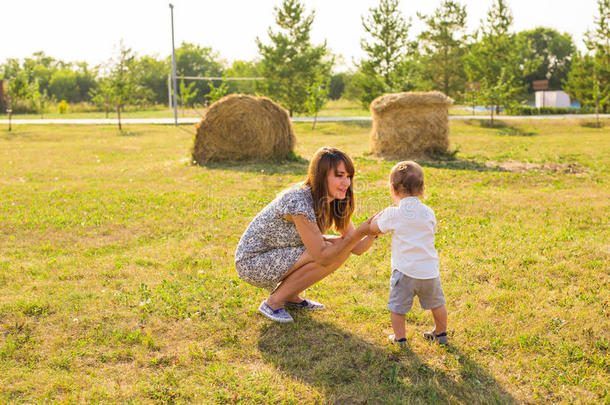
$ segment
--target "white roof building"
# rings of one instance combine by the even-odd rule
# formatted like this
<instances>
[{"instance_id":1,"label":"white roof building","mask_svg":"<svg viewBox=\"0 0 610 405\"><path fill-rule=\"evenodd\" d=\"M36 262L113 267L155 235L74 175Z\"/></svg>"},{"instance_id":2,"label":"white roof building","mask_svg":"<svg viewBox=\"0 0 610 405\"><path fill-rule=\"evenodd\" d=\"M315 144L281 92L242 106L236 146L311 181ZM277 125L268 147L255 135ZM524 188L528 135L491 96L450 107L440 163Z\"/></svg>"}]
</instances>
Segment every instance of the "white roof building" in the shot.
<instances>
[{"instance_id":1,"label":"white roof building","mask_svg":"<svg viewBox=\"0 0 610 405\"><path fill-rule=\"evenodd\" d=\"M569 95L563 91L535 91L535 105L537 108L544 107L571 107L571 101Z\"/></svg>"}]
</instances>

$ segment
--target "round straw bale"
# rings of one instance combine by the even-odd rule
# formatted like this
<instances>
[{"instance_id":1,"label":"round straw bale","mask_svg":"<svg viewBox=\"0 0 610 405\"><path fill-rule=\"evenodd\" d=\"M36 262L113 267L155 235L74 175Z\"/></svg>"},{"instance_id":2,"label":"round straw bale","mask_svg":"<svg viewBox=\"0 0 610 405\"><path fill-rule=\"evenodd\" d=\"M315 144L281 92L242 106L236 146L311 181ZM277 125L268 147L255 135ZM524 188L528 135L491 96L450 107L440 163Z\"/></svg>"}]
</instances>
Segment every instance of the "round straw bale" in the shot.
<instances>
[{"instance_id":1,"label":"round straw bale","mask_svg":"<svg viewBox=\"0 0 610 405\"><path fill-rule=\"evenodd\" d=\"M291 121L286 110L268 98L243 95L229 95L212 104L196 127L196 134L192 154L194 161L201 164L211 161L226 160L274 159L281 160L287 158L293 150L295 143L295 137Z\"/></svg>"},{"instance_id":2,"label":"round straw bale","mask_svg":"<svg viewBox=\"0 0 610 405\"><path fill-rule=\"evenodd\" d=\"M370 138L372 153L385 158L398 159L425 159L432 158L447 151L449 147L449 133L448 108L454 100L439 92L402 92L404 93L389 94L378 97L371 104L370 109L373 120L372 130Z\"/></svg>"}]
</instances>

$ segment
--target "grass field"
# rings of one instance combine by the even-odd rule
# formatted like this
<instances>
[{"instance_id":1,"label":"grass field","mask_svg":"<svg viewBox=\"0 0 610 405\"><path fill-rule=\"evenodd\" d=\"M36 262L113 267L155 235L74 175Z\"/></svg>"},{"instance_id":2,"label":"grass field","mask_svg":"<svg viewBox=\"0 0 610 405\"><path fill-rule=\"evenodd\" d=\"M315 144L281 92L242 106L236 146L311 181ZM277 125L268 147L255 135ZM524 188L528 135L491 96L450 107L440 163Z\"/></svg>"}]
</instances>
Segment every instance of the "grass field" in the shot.
<instances>
[{"instance_id":1,"label":"grass field","mask_svg":"<svg viewBox=\"0 0 610 405\"><path fill-rule=\"evenodd\" d=\"M322 117L367 117L371 115L368 109L364 109L359 101L353 100L340 99L338 100L329 100L319 114ZM131 111L136 107L130 106L128 111L122 112L122 118L173 118L173 110L168 109L167 106L158 105L147 109ZM69 106L68 112L60 115L55 109L51 108L42 116L45 119L78 119L82 118L93 119L98 119L107 118L104 111L92 112L72 111ZM202 106L183 110L178 108L178 117L197 117L202 115L206 109ZM468 106L454 105L449 112L450 115L473 115L472 109ZM37 119L41 118L40 114L13 114L12 119ZM474 115L483 116L489 116L488 112L477 111ZM115 119L117 115L115 111L110 111L108 118ZM0 114L0 119L8 119L6 114ZM309 114L297 114L294 116L309 116ZM76 109L82 109L82 106L77 106Z\"/></svg>"},{"instance_id":2,"label":"grass field","mask_svg":"<svg viewBox=\"0 0 610 405\"><path fill-rule=\"evenodd\" d=\"M311 314L294 312L295 324L274 324L255 312L266 293L239 280L233 264L234 249L246 225L280 190L305 178L307 160L320 145L338 146L353 157L357 170L355 187L359 207L353 220L358 223L391 202L386 190L387 173L394 163L367 154L370 123L321 123L313 133L308 123L296 125L299 161L284 163L226 163L200 167L189 164L193 127L128 126L122 135L112 126L18 126L14 132L0 131L0 403L84 402L177 403L526 403L610 403L610 231L607 223L610 210L610 121L603 130L590 128L576 120L520 121L488 130L478 122L451 122L451 145L458 150L455 161L423 162L427 184L426 203L435 209L439 225L437 245L441 259L441 275L448 302L451 348L445 349L424 342L419 334L432 326L431 318L417 306L407 317L408 348L402 351L387 342L390 326L386 304L390 271L390 237L383 235L365 255L355 257L305 294L326 304L328 310Z\"/></svg>"}]
</instances>

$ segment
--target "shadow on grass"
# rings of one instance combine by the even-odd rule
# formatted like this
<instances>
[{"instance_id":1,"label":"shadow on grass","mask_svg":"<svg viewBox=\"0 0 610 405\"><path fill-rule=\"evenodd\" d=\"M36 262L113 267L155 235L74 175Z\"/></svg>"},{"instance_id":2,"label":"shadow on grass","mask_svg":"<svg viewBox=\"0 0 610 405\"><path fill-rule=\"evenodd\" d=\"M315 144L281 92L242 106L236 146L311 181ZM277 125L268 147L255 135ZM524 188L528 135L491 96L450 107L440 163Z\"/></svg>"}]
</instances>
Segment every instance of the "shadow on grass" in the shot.
<instances>
[{"instance_id":1,"label":"shadow on grass","mask_svg":"<svg viewBox=\"0 0 610 405\"><path fill-rule=\"evenodd\" d=\"M122 131L118 131L117 134L118 136L127 137L136 137L142 135L138 132L131 131L125 130L120 130Z\"/></svg>"},{"instance_id":2,"label":"shadow on grass","mask_svg":"<svg viewBox=\"0 0 610 405\"><path fill-rule=\"evenodd\" d=\"M457 372L453 375L427 365L409 348L400 349L394 346L380 347L370 344L354 334L328 323L317 321L303 314L294 324L270 324L263 327L259 335L258 348L264 360L292 378L303 382L324 392L328 403L447 403L451 402L470 403L518 403L515 399L498 384L492 376L456 347L449 347L447 357L454 358L445 360L456 364Z\"/></svg>"},{"instance_id":3,"label":"shadow on grass","mask_svg":"<svg viewBox=\"0 0 610 405\"><path fill-rule=\"evenodd\" d=\"M296 155L288 160L282 161L264 161L260 160L252 161L233 161L209 162L199 165L195 163L194 167L203 167L215 170L227 170L251 173L258 173L272 175L277 174L306 175L308 169L309 161ZM508 170L495 166L489 166L475 161L456 158L455 156L458 150L442 154L436 154L428 160L420 160L416 161L422 166L453 170L487 171L504 172ZM357 163L370 163L379 158L370 158L368 154L364 156L355 156L353 160ZM399 161L396 159L387 159L390 161Z\"/></svg>"},{"instance_id":4,"label":"shadow on grass","mask_svg":"<svg viewBox=\"0 0 610 405\"><path fill-rule=\"evenodd\" d=\"M209 162L202 164L193 163L193 167L203 167L215 170L227 170L251 173L272 174L306 175L309 165L309 161L297 155L293 155L288 160L278 161L273 160L265 161L261 160L247 161L235 161Z\"/></svg>"},{"instance_id":5,"label":"shadow on grass","mask_svg":"<svg viewBox=\"0 0 610 405\"><path fill-rule=\"evenodd\" d=\"M604 122L600 121L598 126L598 123L594 121L583 121L585 122L581 122L580 125L581 127L599 129L604 128Z\"/></svg>"},{"instance_id":6,"label":"shadow on grass","mask_svg":"<svg viewBox=\"0 0 610 405\"><path fill-rule=\"evenodd\" d=\"M7 140L17 140L17 139L21 140L31 138L33 138L32 133L28 131L22 131L13 127L11 131L9 132L7 128L0 130L0 139Z\"/></svg>"},{"instance_id":7,"label":"shadow on grass","mask_svg":"<svg viewBox=\"0 0 610 405\"><path fill-rule=\"evenodd\" d=\"M524 130L524 129L507 124L505 121L499 120L494 120L494 124L492 128L490 120L471 120L464 120L464 123L468 125L497 130L497 133L501 135L514 136L521 136L525 137L538 135L536 132L528 131Z\"/></svg>"},{"instance_id":8,"label":"shadow on grass","mask_svg":"<svg viewBox=\"0 0 610 405\"><path fill-rule=\"evenodd\" d=\"M370 120L359 120L355 121L341 121L341 124L346 127L369 129L372 127L372 121Z\"/></svg>"},{"instance_id":9,"label":"shadow on grass","mask_svg":"<svg viewBox=\"0 0 610 405\"><path fill-rule=\"evenodd\" d=\"M508 171L498 166L487 166L484 164L475 161L462 159L455 159L453 160L444 160L422 161L417 162L424 167L430 167L443 169L456 170L466 170L483 172L485 171L504 172Z\"/></svg>"},{"instance_id":10,"label":"shadow on grass","mask_svg":"<svg viewBox=\"0 0 610 405\"><path fill-rule=\"evenodd\" d=\"M443 169L456 170L485 171L506 172L507 170L497 166L488 166L482 163L471 160L461 159L455 157L460 150L456 149L455 150L446 152L432 152L428 154L428 158L424 159L416 159L417 163L423 166ZM370 154L366 154L363 156L355 158L356 162L372 162L374 159L369 158ZM384 158L385 160L398 162L400 159Z\"/></svg>"}]
</instances>

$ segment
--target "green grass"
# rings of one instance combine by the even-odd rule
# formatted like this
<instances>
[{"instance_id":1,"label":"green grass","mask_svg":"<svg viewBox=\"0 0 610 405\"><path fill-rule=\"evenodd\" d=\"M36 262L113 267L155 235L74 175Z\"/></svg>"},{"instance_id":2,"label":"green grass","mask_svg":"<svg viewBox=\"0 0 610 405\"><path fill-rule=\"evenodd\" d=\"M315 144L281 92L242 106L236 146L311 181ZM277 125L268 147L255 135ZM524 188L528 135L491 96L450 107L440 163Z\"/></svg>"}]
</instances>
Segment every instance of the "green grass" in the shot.
<instances>
[{"instance_id":1,"label":"green grass","mask_svg":"<svg viewBox=\"0 0 610 405\"><path fill-rule=\"evenodd\" d=\"M61 114L54 109L48 111L41 116L40 114L13 114L12 119L98 119L116 119L117 116L116 111L110 111L107 118L104 111L72 111L69 107L68 112ZM141 110L132 110L131 108L127 111L122 111L121 118L173 118L173 111L166 106L157 106L153 108L148 108ZM201 116L204 109L188 109L184 111L181 109L178 110L178 116L181 117ZM0 119L8 119L7 114L0 114Z\"/></svg>"},{"instance_id":2,"label":"green grass","mask_svg":"<svg viewBox=\"0 0 610 405\"><path fill-rule=\"evenodd\" d=\"M370 113L368 109L363 108L361 103L357 100L337 99L339 100L328 100L324 107L319 114L320 117L369 117ZM93 108L79 105L69 108L67 113L59 114L55 108L49 108L42 118L47 119L78 119L82 118L93 119L99 119L106 118L105 112L101 111L81 111L84 109ZM159 105L141 110L136 110L136 106L129 106L128 111L122 112L122 118L173 118L174 112L166 106ZM196 108L182 109L178 110L178 117L199 117L206 111L202 105ZM449 115L473 115L469 106L455 105L449 109ZM13 114L12 119L38 119L42 117L38 114ZM116 119L116 111L110 111L107 118ZM489 116L488 112L477 111L474 115L481 116ZM6 114L0 114L0 119L8 119ZM295 114L295 116L309 116L309 114Z\"/></svg>"},{"instance_id":3,"label":"green grass","mask_svg":"<svg viewBox=\"0 0 610 405\"><path fill-rule=\"evenodd\" d=\"M62 402L329 403L610 403L609 227L610 197L609 176L610 125L600 130L582 126L578 120L546 121L521 120L491 130L477 122L451 122L451 146L458 149L455 161L423 162L427 185L426 203L435 209L439 224L437 239L443 284L448 301L450 350L425 343L419 334L432 326L430 315L417 307L407 316L409 348L402 351L386 342L390 327L386 304L390 271L390 238L383 235L365 255L350 258L340 269L305 293L328 306L324 313L295 313L295 324L275 325L255 312L265 292L240 281L233 265L234 248L248 223L280 190L304 178L308 163L303 160L286 163L222 163L202 167L190 165L189 151L194 133L191 126L127 126L128 136L109 126L17 126L12 134L0 129L0 403ZM390 202L385 179L394 162L377 159L368 153L369 123L321 123L312 133L309 123L297 124L297 154L307 160L320 145L335 145L350 154L356 163L357 224ZM510 172L500 164L537 164L537 169Z\"/></svg>"}]
</instances>

